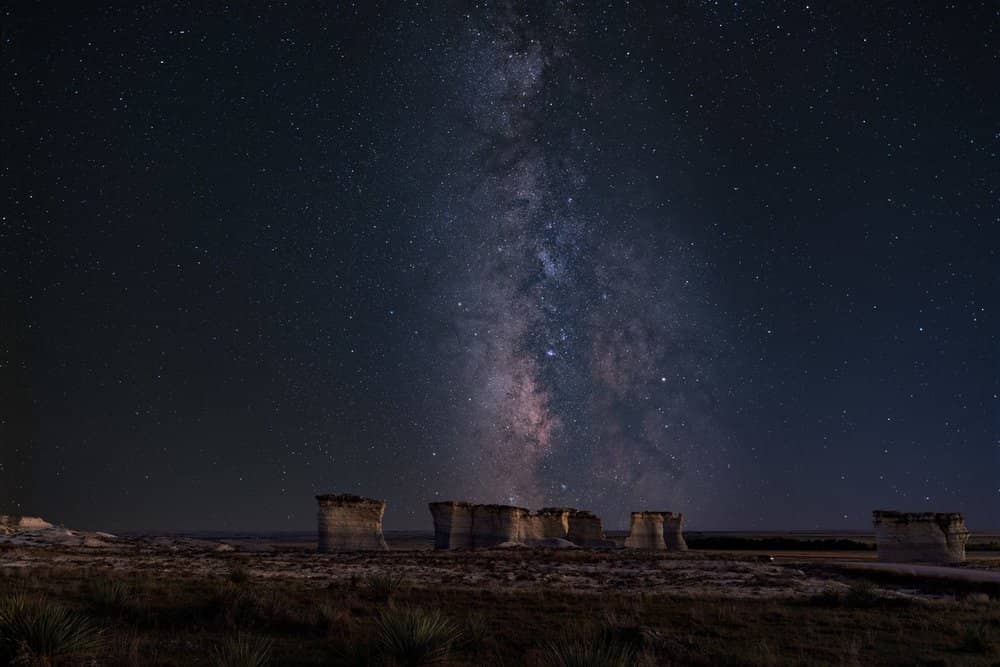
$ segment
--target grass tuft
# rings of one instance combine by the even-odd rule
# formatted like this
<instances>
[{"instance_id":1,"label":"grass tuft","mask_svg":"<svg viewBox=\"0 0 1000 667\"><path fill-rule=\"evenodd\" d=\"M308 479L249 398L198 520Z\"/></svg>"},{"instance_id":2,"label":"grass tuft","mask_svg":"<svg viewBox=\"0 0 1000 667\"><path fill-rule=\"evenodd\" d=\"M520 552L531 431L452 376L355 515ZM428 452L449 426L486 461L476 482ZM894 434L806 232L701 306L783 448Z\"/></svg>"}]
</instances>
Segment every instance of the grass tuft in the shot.
<instances>
[{"instance_id":1,"label":"grass tuft","mask_svg":"<svg viewBox=\"0 0 1000 667\"><path fill-rule=\"evenodd\" d=\"M111 578L100 578L91 582L87 588L87 596L92 605L99 610L105 612L121 612L131 607L135 597L135 592L129 584L121 579Z\"/></svg>"},{"instance_id":2,"label":"grass tuft","mask_svg":"<svg viewBox=\"0 0 1000 667\"><path fill-rule=\"evenodd\" d=\"M883 606L898 606L906 604L905 600L893 599L883 596L878 587L867 581L857 581L848 590L843 591L828 589L811 596L807 601L808 605L820 607L840 607L852 609L868 609Z\"/></svg>"},{"instance_id":3,"label":"grass tuft","mask_svg":"<svg viewBox=\"0 0 1000 667\"><path fill-rule=\"evenodd\" d=\"M447 659L454 645L462 640L462 633L455 624L438 611L426 611L419 609L389 609L380 613L375 623L374 638L375 648L380 655L391 660L400 665L414 667L439 663Z\"/></svg>"},{"instance_id":4,"label":"grass tuft","mask_svg":"<svg viewBox=\"0 0 1000 667\"><path fill-rule=\"evenodd\" d=\"M495 641L495 632L492 626L489 622L482 614L473 612L469 614L464 620L462 624L463 648L472 652L480 652L484 650L487 645Z\"/></svg>"},{"instance_id":5,"label":"grass tuft","mask_svg":"<svg viewBox=\"0 0 1000 667\"><path fill-rule=\"evenodd\" d=\"M250 580L250 571L243 563L235 563L230 567L226 577L232 584L243 584Z\"/></svg>"},{"instance_id":6,"label":"grass tuft","mask_svg":"<svg viewBox=\"0 0 1000 667\"><path fill-rule=\"evenodd\" d=\"M405 580L401 575L387 574L380 574L367 577L365 584L368 591L376 600L388 600L402 588Z\"/></svg>"},{"instance_id":7,"label":"grass tuft","mask_svg":"<svg viewBox=\"0 0 1000 667\"><path fill-rule=\"evenodd\" d=\"M13 664L46 662L61 658L86 656L95 652L102 646L100 632L87 619L58 605L47 602L43 599L31 598L24 595L14 595L0 599L0 654Z\"/></svg>"},{"instance_id":8,"label":"grass tuft","mask_svg":"<svg viewBox=\"0 0 1000 667\"><path fill-rule=\"evenodd\" d=\"M542 664L546 667L632 667L640 661L636 652L630 645L610 640L602 635L587 638L576 638L568 637L548 644L542 656Z\"/></svg>"},{"instance_id":9,"label":"grass tuft","mask_svg":"<svg viewBox=\"0 0 1000 667\"><path fill-rule=\"evenodd\" d=\"M270 639L251 635L239 634L224 640L212 650L211 661L215 667L263 667L270 663L273 645Z\"/></svg>"},{"instance_id":10,"label":"grass tuft","mask_svg":"<svg viewBox=\"0 0 1000 667\"><path fill-rule=\"evenodd\" d=\"M982 622L965 627L959 649L964 652L973 653L985 654L994 652L995 647L994 638L988 626Z\"/></svg>"}]
</instances>

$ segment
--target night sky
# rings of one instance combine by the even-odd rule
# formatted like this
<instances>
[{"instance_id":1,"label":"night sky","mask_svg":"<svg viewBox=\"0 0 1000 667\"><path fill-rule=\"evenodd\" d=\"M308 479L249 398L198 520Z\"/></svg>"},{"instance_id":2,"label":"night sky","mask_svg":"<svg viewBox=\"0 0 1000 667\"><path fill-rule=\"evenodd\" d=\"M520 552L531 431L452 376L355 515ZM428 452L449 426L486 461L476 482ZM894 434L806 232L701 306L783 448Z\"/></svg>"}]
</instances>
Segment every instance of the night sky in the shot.
<instances>
[{"instance_id":1,"label":"night sky","mask_svg":"<svg viewBox=\"0 0 1000 667\"><path fill-rule=\"evenodd\" d=\"M688 527L711 529L865 529L875 508L964 512L971 528L1000 527L1000 19L996 3L652 3L494 5L289 3L127 3L95 9L23 3L2 15L2 209L0 213L0 510L37 514L69 526L111 529L310 529L318 492L350 492L387 499L386 528L431 528L427 501L450 499L592 508L612 527L624 527L631 509L683 511Z\"/></svg>"}]
</instances>

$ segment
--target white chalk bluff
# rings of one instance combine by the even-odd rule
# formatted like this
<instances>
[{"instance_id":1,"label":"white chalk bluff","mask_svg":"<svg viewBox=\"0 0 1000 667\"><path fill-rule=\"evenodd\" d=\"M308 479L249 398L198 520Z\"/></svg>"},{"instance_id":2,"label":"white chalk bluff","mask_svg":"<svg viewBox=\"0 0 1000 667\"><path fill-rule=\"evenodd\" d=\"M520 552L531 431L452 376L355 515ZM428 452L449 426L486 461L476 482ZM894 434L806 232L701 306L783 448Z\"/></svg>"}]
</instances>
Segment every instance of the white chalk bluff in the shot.
<instances>
[{"instance_id":1,"label":"white chalk bluff","mask_svg":"<svg viewBox=\"0 0 1000 667\"><path fill-rule=\"evenodd\" d=\"M590 512L567 508L545 508L535 511L515 506L475 504L458 501L442 501L429 504L435 527L435 549L485 548L516 545L540 547L613 547L613 542L605 539L600 518Z\"/></svg>"},{"instance_id":2,"label":"white chalk bluff","mask_svg":"<svg viewBox=\"0 0 1000 667\"><path fill-rule=\"evenodd\" d=\"M682 533L683 515L679 513L654 511L631 512L630 534L625 541L625 547L632 549L684 551L688 549Z\"/></svg>"},{"instance_id":3,"label":"white chalk bluff","mask_svg":"<svg viewBox=\"0 0 1000 667\"><path fill-rule=\"evenodd\" d=\"M347 494L328 494L316 496L319 505L318 518L318 552L325 553L339 551L374 550L388 550L383 534L382 521L386 505L384 501Z\"/></svg>"},{"instance_id":4,"label":"white chalk bluff","mask_svg":"<svg viewBox=\"0 0 1000 667\"><path fill-rule=\"evenodd\" d=\"M960 513L906 513L894 511L876 510L873 514L878 560L890 562L956 563L965 561L965 548L970 534Z\"/></svg>"},{"instance_id":5,"label":"white chalk bluff","mask_svg":"<svg viewBox=\"0 0 1000 667\"><path fill-rule=\"evenodd\" d=\"M22 532L30 532L50 529L54 528L52 524L38 517L15 515L0 515L0 535L9 535Z\"/></svg>"}]
</instances>

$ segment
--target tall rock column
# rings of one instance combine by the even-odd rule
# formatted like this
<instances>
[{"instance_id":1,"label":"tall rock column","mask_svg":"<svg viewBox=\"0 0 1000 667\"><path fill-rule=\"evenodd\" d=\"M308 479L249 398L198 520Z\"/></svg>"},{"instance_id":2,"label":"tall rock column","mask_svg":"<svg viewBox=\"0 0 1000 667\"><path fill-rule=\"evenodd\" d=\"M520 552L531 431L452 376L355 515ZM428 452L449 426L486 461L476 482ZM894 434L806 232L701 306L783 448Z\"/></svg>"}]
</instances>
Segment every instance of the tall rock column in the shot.
<instances>
[{"instance_id":1,"label":"tall rock column","mask_svg":"<svg viewBox=\"0 0 1000 667\"><path fill-rule=\"evenodd\" d=\"M553 539L565 540L568 532L568 517L571 510L564 508L544 508L535 512L529 512L522 519L520 531L520 541L528 545Z\"/></svg>"},{"instance_id":2,"label":"tall rock column","mask_svg":"<svg viewBox=\"0 0 1000 667\"><path fill-rule=\"evenodd\" d=\"M329 494L316 496L319 505L318 524L319 552L366 550L388 550L383 534L382 519L386 505L384 501L347 494Z\"/></svg>"},{"instance_id":3,"label":"tall rock column","mask_svg":"<svg viewBox=\"0 0 1000 667\"><path fill-rule=\"evenodd\" d=\"M472 537L473 547L478 548L487 548L510 542L519 542L521 535L521 526L529 513L527 509L513 506L499 505L473 505Z\"/></svg>"},{"instance_id":4,"label":"tall rock column","mask_svg":"<svg viewBox=\"0 0 1000 667\"><path fill-rule=\"evenodd\" d=\"M684 538L682 530L683 522L683 517L682 513L663 512L663 530L664 540L667 550L676 551L686 551L688 547Z\"/></svg>"},{"instance_id":5,"label":"tall rock column","mask_svg":"<svg viewBox=\"0 0 1000 667\"><path fill-rule=\"evenodd\" d=\"M630 532L625 541L625 547L632 549L665 550L666 546L664 538L664 517L662 512L644 511L640 512L631 512Z\"/></svg>"},{"instance_id":6,"label":"tall rock column","mask_svg":"<svg viewBox=\"0 0 1000 667\"><path fill-rule=\"evenodd\" d=\"M429 507L433 518L435 535L435 549L471 548L473 544L472 533L473 507L470 503L456 501L430 502Z\"/></svg>"},{"instance_id":7,"label":"tall rock column","mask_svg":"<svg viewBox=\"0 0 1000 667\"><path fill-rule=\"evenodd\" d=\"M606 539L600 517L590 511L573 509L569 512L568 523L567 540L582 547L610 547L616 545L613 541Z\"/></svg>"},{"instance_id":8,"label":"tall rock column","mask_svg":"<svg viewBox=\"0 0 1000 667\"><path fill-rule=\"evenodd\" d=\"M878 559L882 561L897 562L956 563L965 561L965 547L970 534L960 513L907 513L892 511L874 511L873 515Z\"/></svg>"}]
</instances>

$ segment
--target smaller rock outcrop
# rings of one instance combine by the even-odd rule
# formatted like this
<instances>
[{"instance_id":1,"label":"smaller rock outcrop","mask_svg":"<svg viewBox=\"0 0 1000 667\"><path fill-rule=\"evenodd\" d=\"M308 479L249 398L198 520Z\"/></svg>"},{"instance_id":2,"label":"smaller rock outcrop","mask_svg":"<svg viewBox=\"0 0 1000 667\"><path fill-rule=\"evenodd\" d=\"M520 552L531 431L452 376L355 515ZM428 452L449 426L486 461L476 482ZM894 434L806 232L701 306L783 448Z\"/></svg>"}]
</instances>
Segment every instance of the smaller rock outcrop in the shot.
<instances>
[{"instance_id":1,"label":"smaller rock outcrop","mask_svg":"<svg viewBox=\"0 0 1000 667\"><path fill-rule=\"evenodd\" d=\"M388 550L383 534L382 521L386 505L384 501L348 494L327 494L315 496L319 505L318 518L318 551L322 553L336 551L373 550Z\"/></svg>"},{"instance_id":2,"label":"smaller rock outcrop","mask_svg":"<svg viewBox=\"0 0 1000 667\"><path fill-rule=\"evenodd\" d=\"M654 511L631 512L631 522L629 535L625 541L625 547L632 549L663 550L686 550L687 546L682 533L683 515L678 513Z\"/></svg>"},{"instance_id":3,"label":"smaller rock outcrop","mask_svg":"<svg viewBox=\"0 0 1000 667\"><path fill-rule=\"evenodd\" d=\"M957 563L965 561L965 547L969 537L969 532L960 513L907 513L894 511L876 510L873 514L878 560L889 562Z\"/></svg>"},{"instance_id":4,"label":"smaller rock outcrop","mask_svg":"<svg viewBox=\"0 0 1000 667\"><path fill-rule=\"evenodd\" d=\"M10 535L23 532L29 532L52 529L54 525L39 517L16 515L0 515L0 535Z\"/></svg>"}]
</instances>

